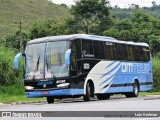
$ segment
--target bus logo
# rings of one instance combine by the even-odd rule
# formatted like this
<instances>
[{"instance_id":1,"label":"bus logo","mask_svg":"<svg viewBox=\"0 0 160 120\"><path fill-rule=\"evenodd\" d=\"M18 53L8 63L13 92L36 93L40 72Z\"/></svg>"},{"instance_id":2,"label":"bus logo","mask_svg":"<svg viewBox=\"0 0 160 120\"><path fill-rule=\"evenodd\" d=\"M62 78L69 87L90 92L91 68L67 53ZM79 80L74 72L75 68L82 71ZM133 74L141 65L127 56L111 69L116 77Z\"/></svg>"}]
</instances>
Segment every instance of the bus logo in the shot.
<instances>
[{"instance_id":1,"label":"bus logo","mask_svg":"<svg viewBox=\"0 0 160 120\"><path fill-rule=\"evenodd\" d=\"M149 64L144 64L130 63L122 63L121 70L123 73L149 73Z\"/></svg>"},{"instance_id":2,"label":"bus logo","mask_svg":"<svg viewBox=\"0 0 160 120\"><path fill-rule=\"evenodd\" d=\"M52 81L41 81L40 83L39 81L37 85L50 85L54 82Z\"/></svg>"}]
</instances>

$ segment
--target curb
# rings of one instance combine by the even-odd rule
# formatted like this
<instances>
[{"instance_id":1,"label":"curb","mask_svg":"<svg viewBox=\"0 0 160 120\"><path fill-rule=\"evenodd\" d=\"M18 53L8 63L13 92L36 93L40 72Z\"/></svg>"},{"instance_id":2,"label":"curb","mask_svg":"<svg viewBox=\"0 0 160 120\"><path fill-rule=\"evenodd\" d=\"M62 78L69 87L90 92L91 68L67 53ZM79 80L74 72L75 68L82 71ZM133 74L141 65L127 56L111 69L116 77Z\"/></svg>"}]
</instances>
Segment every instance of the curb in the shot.
<instances>
[{"instance_id":1,"label":"curb","mask_svg":"<svg viewBox=\"0 0 160 120\"><path fill-rule=\"evenodd\" d=\"M47 101L45 100L39 100L37 101L22 101L9 103L0 103L0 106L15 105L27 104L36 103L47 103ZM64 99L56 99L55 102L61 101L64 102L76 100L78 100L78 98L68 98Z\"/></svg>"},{"instance_id":2,"label":"curb","mask_svg":"<svg viewBox=\"0 0 160 120\"><path fill-rule=\"evenodd\" d=\"M158 98L153 98L143 99L146 100L155 100L160 99L160 97L156 97Z\"/></svg>"},{"instance_id":3,"label":"curb","mask_svg":"<svg viewBox=\"0 0 160 120\"><path fill-rule=\"evenodd\" d=\"M47 101L43 100L39 100L37 101L22 101L9 103L0 103L0 106L4 105L2 106L9 105L17 105L24 104L37 103L45 103Z\"/></svg>"}]
</instances>

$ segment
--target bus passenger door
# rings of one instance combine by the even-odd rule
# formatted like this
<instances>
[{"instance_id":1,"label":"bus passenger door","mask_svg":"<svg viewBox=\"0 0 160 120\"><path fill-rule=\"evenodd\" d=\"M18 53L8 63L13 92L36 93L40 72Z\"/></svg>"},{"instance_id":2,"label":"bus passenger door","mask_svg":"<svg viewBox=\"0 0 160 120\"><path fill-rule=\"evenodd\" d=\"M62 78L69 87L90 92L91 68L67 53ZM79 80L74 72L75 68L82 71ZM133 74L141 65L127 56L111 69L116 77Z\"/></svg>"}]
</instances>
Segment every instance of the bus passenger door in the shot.
<instances>
[{"instance_id":1,"label":"bus passenger door","mask_svg":"<svg viewBox=\"0 0 160 120\"><path fill-rule=\"evenodd\" d=\"M72 95L76 95L79 94L78 87L79 89L79 83L77 79L78 78L77 75L77 58L75 52L76 51L72 51L70 58L71 61L70 64L71 62L70 67L70 74L71 82L71 86L70 86L72 91Z\"/></svg>"}]
</instances>

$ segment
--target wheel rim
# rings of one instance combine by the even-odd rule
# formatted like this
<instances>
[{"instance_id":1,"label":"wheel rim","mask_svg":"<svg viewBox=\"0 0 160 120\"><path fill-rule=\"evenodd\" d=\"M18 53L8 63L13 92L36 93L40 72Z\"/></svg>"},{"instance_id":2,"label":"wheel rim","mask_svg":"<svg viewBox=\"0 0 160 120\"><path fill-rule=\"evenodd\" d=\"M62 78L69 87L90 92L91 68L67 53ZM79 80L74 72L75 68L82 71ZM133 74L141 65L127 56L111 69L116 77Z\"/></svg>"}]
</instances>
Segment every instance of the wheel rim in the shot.
<instances>
[{"instance_id":1,"label":"wheel rim","mask_svg":"<svg viewBox=\"0 0 160 120\"><path fill-rule=\"evenodd\" d=\"M137 96L138 93L138 87L136 83L134 86L134 91Z\"/></svg>"},{"instance_id":2,"label":"wheel rim","mask_svg":"<svg viewBox=\"0 0 160 120\"><path fill-rule=\"evenodd\" d=\"M91 88L89 87L89 83L87 89L88 87L88 94L90 98L91 92Z\"/></svg>"}]
</instances>

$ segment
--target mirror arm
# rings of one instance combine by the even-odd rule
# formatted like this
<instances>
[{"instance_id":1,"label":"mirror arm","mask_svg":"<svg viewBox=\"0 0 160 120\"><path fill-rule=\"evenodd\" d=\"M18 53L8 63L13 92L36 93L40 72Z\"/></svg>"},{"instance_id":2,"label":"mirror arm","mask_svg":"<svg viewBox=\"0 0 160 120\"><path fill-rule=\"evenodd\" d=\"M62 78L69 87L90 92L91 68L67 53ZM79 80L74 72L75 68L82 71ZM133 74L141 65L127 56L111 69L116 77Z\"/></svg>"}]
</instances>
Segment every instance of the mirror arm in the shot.
<instances>
[{"instance_id":1,"label":"mirror arm","mask_svg":"<svg viewBox=\"0 0 160 120\"><path fill-rule=\"evenodd\" d=\"M21 56L26 57L26 54L24 53L21 54L23 55Z\"/></svg>"}]
</instances>

